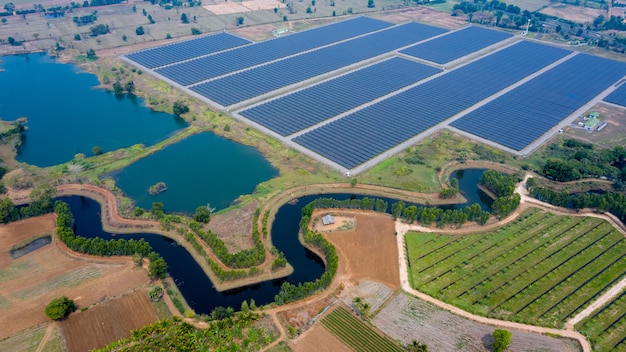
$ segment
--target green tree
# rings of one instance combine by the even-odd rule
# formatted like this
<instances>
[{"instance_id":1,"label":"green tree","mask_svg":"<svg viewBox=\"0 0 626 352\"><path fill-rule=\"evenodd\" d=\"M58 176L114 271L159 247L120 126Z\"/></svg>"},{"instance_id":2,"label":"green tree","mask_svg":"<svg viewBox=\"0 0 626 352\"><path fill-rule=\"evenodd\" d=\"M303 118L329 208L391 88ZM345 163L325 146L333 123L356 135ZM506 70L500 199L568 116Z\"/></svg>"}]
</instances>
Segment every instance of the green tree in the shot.
<instances>
[{"instance_id":1,"label":"green tree","mask_svg":"<svg viewBox=\"0 0 626 352\"><path fill-rule=\"evenodd\" d=\"M207 206L199 206L196 210L194 216L194 220L200 223L204 223L205 224L209 222L210 221L211 213Z\"/></svg>"},{"instance_id":2,"label":"green tree","mask_svg":"<svg viewBox=\"0 0 626 352\"><path fill-rule=\"evenodd\" d=\"M144 210L140 207L135 207L133 210L133 215L137 217L141 216L142 214L143 216Z\"/></svg>"},{"instance_id":3,"label":"green tree","mask_svg":"<svg viewBox=\"0 0 626 352\"><path fill-rule=\"evenodd\" d=\"M181 16L181 22L184 24L188 24L189 22L188 17L184 12Z\"/></svg>"},{"instance_id":4,"label":"green tree","mask_svg":"<svg viewBox=\"0 0 626 352\"><path fill-rule=\"evenodd\" d=\"M96 59L97 57L95 51L93 49L89 49L86 53L87 58L92 59Z\"/></svg>"},{"instance_id":5,"label":"green tree","mask_svg":"<svg viewBox=\"0 0 626 352\"><path fill-rule=\"evenodd\" d=\"M94 155L101 155L103 152L103 148L99 146L94 146L91 150Z\"/></svg>"},{"instance_id":6,"label":"green tree","mask_svg":"<svg viewBox=\"0 0 626 352\"><path fill-rule=\"evenodd\" d=\"M425 344L423 344L415 340L413 340L412 343L407 346L407 351L412 352L428 352L428 346Z\"/></svg>"},{"instance_id":7,"label":"green tree","mask_svg":"<svg viewBox=\"0 0 626 352\"><path fill-rule=\"evenodd\" d=\"M116 81L113 85L113 90L115 95L119 95L123 94L124 90L123 86L122 85L119 81Z\"/></svg>"},{"instance_id":8,"label":"green tree","mask_svg":"<svg viewBox=\"0 0 626 352\"><path fill-rule=\"evenodd\" d=\"M193 27L192 26L191 31L192 35L198 35L202 34L202 31L200 29Z\"/></svg>"},{"instance_id":9,"label":"green tree","mask_svg":"<svg viewBox=\"0 0 626 352\"><path fill-rule=\"evenodd\" d=\"M137 8L135 4L134 4L132 8L132 10L135 14L137 12Z\"/></svg>"},{"instance_id":10,"label":"green tree","mask_svg":"<svg viewBox=\"0 0 626 352\"><path fill-rule=\"evenodd\" d=\"M30 207L40 209L38 210L42 211L37 214L42 214L45 212L51 212L53 209L53 200L56 196L56 188L48 184L41 184L31 191L30 195L31 203Z\"/></svg>"},{"instance_id":11,"label":"green tree","mask_svg":"<svg viewBox=\"0 0 626 352\"><path fill-rule=\"evenodd\" d=\"M164 292L162 287L158 285L149 290L148 294L151 300L155 302L159 301L162 296L163 296Z\"/></svg>"},{"instance_id":12,"label":"green tree","mask_svg":"<svg viewBox=\"0 0 626 352\"><path fill-rule=\"evenodd\" d=\"M124 35L122 35L122 39L125 43L127 41L127 37L124 33Z\"/></svg>"},{"instance_id":13,"label":"green tree","mask_svg":"<svg viewBox=\"0 0 626 352\"><path fill-rule=\"evenodd\" d=\"M149 273L150 277L156 278L163 279L166 277L167 271L167 265L164 259L163 258L159 258L151 261L149 267Z\"/></svg>"},{"instance_id":14,"label":"green tree","mask_svg":"<svg viewBox=\"0 0 626 352\"><path fill-rule=\"evenodd\" d=\"M239 26L243 25L244 21L244 17L242 16L240 16L236 18L237 27L238 26Z\"/></svg>"},{"instance_id":15,"label":"green tree","mask_svg":"<svg viewBox=\"0 0 626 352\"><path fill-rule=\"evenodd\" d=\"M75 34L74 36L74 40L79 41L82 39L80 34Z\"/></svg>"},{"instance_id":16,"label":"green tree","mask_svg":"<svg viewBox=\"0 0 626 352\"><path fill-rule=\"evenodd\" d=\"M16 38L11 37L10 35L7 39L8 42L11 46L15 46L19 44L16 43L20 43L14 39Z\"/></svg>"},{"instance_id":17,"label":"green tree","mask_svg":"<svg viewBox=\"0 0 626 352\"><path fill-rule=\"evenodd\" d=\"M143 262L143 256L139 253L134 253L132 256L133 261L136 266L142 266Z\"/></svg>"},{"instance_id":18,"label":"green tree","mask_svg":"<svg viewBox=\"0 0 626 352\"><path fill-rule=\"evenodd\" d=\"M9 197L3 197L0 201L0 222L2 223L6 223L12 220L11 217L12 212L15 207L13 202L12 201Z\"/></svg>"},{"instance_id":19,"label":"green tree","mask_svg":"<svg viewBox=\"0 0 626 352\"><path fill-rule=\"evenodd\" d=\"M350 182L351 187L355 187L356 186L358 181L357 180L356 178L352 178Z\"/></svg>"},{"instance_id":20,"label":"green tree","mask_svg":"<svg viewBox=\"0 0 626 352\"><path fill-rule=\"evenodd\" d=\"M494 352L501 352L505 351L508 347L510 343L512 335L510 331L502 329L496 329L493 334L494 341L492 345Z\"/></svg>"},{"instance_id":21,"label":"green tree","mask_svg":"<svg viewBox=\"0 0 626 352\"><path fill-rule=\"evenodd\" d=\"M177 116L179 116L185 113L189 112L189 107L182 101L175 101L173 105L173 113Z\"/></svg>"},{"instance_id":22,"label":"green tree","mask_svg":"<svg viewBox=\"0 0 626 352\"><path fill-rule=\"evenodd\" d=\"M125 85L124 87L127 92L129 93L133 93L135 89L134 82L131 80L129 80Z\"/></svg>"},{"instance_id":23,"label":"green tree","mask_svg":"<svg viewBox=\"0 0 626 352\"><path fill-rule=\"evenodd\" d=\"M136 28L136 34L139 35L143 35L145 34L143 26L140 26Z\"/></svg>"},{"instance_id":24,"label":"green tree","mask_svg":"<svg viewBox=\"0 0 626 352\"><path fill-rule=\"evenodd\" d=\"M46 307L45 312L46 316L54 320L59 320L64 318L72 312L76 311L76 306L74 302L65 296L52 300Z\"/></svg>"},{"instance_id":25,"label":"green tree","mask_svg":"<svg viewBox=\"0 0 626 352\"><path fill-rule=\"evenodd\" d=\"M375 3L374 0L368 0L368 2L367 7L369 8L373 8L375 7Z\"/></svg>"},{"instance_id":26,"label":"green tree","mask_svg":"<svg viewBox=\"0 0 626 352\"><path fill-rule=\"evenodd\" d=\"M164 215L164 206L163 202L153 202L151 207L150 212L158 219L162 218Z\"/></svg>"}]
</instances>

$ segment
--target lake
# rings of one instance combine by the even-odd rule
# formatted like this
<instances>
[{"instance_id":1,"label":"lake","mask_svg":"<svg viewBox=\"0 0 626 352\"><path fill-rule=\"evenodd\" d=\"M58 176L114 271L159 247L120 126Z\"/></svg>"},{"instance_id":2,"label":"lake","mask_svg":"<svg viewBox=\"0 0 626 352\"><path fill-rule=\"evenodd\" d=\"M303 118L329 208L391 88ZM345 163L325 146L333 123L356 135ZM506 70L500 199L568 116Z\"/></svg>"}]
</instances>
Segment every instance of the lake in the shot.
<instances>
[{"instance_id":1,"label":"lake","mask_svg":"<svg viewBox=\"0 0 626 352\"><path fill-rule=\"evenodd\" d=\"M20 117L27 117L29 130L25 133L23 142L18 151L17 160L42 167L60 164L72 160L77 153L83 153L88 156L92 155L91 149L95 146L100 146L105 152L137 144L151 145L166 138L173 133L188 126L184 120L171 114L153 111L145 106L143 100L133 95L114 95L113 93L97 87L99 83L96 76L82 71L76 65L59 63L46 54L36 53L24 55L5 56L0 59L0 103L0 117L4 120L14 120Z\"/></svg>"},{"instance_id":2,"label":"lake","mask_svg":"<svg viewBox=\"0 0 626 352\"><path fill-rule=\"evenodd\" d=\"M165 212L193 213L197 207L208 203L217 210L227 208L239 195L252 193L258 184L278 175L278 171L254 148L240 144L208 132L188 137L134 163L123 169L111 174L120 188L142 208L150 209L153 202L163 202ZM166 182L167 191L151 196L147 189L158 182Z\"/></svg>"}]
</instances>

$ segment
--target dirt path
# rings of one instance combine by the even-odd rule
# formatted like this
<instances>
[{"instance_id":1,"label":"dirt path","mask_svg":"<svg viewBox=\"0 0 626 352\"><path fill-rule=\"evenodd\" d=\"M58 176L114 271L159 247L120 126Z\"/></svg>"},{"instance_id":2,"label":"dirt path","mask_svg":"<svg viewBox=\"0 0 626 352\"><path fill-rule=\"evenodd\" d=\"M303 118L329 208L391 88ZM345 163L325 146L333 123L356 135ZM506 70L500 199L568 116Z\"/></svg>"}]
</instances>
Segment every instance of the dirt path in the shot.
<instances>
[{"instance_id":1,"label":"dirt path","mask_svg":"<svg viewBox=\"0 0 626 352\"><path fill-rule=\"evenodd\" d=\"M573 329L576 324L590 315L596 310L603 306L609 302L621 293L626 287L626 277L625 277L613 286L606 292L593 302L586 308L577 315L571 319L566 322L565 327L568 329Z\"/></svg>"},{"instance_id":2,"label":"dirt path","mask_svg":"<svg viewBox=\"0 0 626 352\"><path fill-rule=\"evenodd\" d=\"M54 322L49 323L47 327L46 331L35 352L42 352L52 333L56 327L56 322L52 321Z\"/></svg>"}]
</instances>

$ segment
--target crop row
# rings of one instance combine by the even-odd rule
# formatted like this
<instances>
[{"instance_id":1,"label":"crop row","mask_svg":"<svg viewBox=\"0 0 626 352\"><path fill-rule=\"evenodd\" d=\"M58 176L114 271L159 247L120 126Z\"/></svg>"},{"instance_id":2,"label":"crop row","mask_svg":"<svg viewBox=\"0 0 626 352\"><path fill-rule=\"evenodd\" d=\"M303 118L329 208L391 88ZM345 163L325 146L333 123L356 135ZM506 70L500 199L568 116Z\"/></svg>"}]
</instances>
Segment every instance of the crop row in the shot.
<instances>
[{"instance_id":1,"label":"crop row","mask_svg":"<svg viewBox=\"0 0 626 352\"><path fill-rule=\"evenodd\" d=\"M479 254L500 245L504 242L507 242L514 238L527 233L526 229L536 226L537 224L528 224L525 226L513 226L503 231L496 232L489 236L474 235L461 237L449 247L448 245L445 249L419 259L420 266L419 271L421 273L426 271L434 266L440 267L440 263L454 257L452 260L467 258L466 255ZM468 253L463 256L462 253Z\"/></svg>"},{"instance_id":2,"label":"crop row","mask_svg":"<svg viewBox=\"0 0 626 352\"><path fill-rule=\"evenodd\" d=\"M402 351L402 348L390 340L378 334L370 327L365 324L343 308L339 307L322 319L321 323L325 327L332 333L357 352L380 351Z\"/></svg>"},{"instance_id":3,"label":"crop row","mask_svg":"<svg viewBox=\"0 0 626 352\"><path fill-rule=\"evenodd\" d=\"M533 251L547 241L553 241L555 237L551 236L551 232L556 232L558 237L563 233L557 231L563 226L569 226L570 222L565 219L554 218L544 223L544 226L538 226L526 234L518 233L520 236L511 236L501 243L494 249L487 252L477 253L461 262L456 264L440 275L430 288L441 291L446 291L446 295L450 296L454 298L477 286L485 279L494 275L509 266L514 264L518 260ZM459 261L464 257L464 253L459 253ZM561 222L561 226L554 226L557 222Z\"/></svg>"},{"instance_id":4,"label":"crop row","mask_svg":"<svg viewBox=\"0 0 626 352\"><path fill-rule=\"evenodd\" d=\"M446 236L430 235L433 242L425 242L424 245L419 247L415 246L412 250L417 254L415 259L422 259L428 256L432 255L450 245L458 245L462 247L464 242L473 237L481 238L478 236L468 236L458 237ZM513 233L528 225L525 221L518 220L512 224L507 225L500 230L509 233ZM527 216L525 212L524 219L529 221L534 218L537 222L544 218L548 213L536 211L532 209ZM418 236L412 236L415 237L421 237L422 235Z\"/></svg>"},{"instance_id":5,"label":"crop row","mask_svg":"<svg viewBox=\"0 0 626 352\"><path fill-rule=\"evenodd\" d=\"M624 350L626 338L626 291L610 302L594 314L583 320L576 325L576 329L586 335L592 343L594 351L613 351Z\"/></svg>"}]
</instances>

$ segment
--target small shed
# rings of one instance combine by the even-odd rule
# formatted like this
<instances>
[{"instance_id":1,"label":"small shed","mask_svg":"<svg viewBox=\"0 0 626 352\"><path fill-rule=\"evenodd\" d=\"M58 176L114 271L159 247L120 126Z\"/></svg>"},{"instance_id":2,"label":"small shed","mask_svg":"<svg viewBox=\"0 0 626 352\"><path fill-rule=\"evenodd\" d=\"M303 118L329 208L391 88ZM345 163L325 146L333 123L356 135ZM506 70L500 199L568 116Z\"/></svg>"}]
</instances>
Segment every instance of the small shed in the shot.
<instances>
[{"instance_id":1,"label":"small shed","mask_svg":"<svg viewBox=\"0 0 626 352\"><path fill-rule=\"evenodd\" d=\"M324 226L332 224L334 224L334 219L332 215L328 214L322 217L322 222Z\"/></svg>"}]
</instances>

